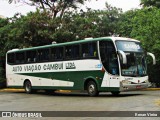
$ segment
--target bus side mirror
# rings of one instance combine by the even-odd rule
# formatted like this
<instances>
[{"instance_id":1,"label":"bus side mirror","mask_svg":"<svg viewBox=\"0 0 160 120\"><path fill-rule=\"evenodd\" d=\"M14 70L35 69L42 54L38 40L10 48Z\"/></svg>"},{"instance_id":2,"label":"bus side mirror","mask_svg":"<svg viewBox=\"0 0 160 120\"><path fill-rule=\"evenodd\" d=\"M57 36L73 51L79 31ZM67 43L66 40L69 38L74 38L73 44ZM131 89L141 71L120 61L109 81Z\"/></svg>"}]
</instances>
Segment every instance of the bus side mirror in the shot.
<instances>
[{"instance_id":1,"label":"bus side mirror","mask_svg":"<svg viewBox=\"0 0 160 120\"><path fill-rule=\"evenodd\" d=\"M153 65L157 64L156 63L155 55L149 52L147 52L147 55L151 56L153 60Z\"/></svg>"},{"instance_id":2,"label":"bus side mirror","mask_svg":"<svg viewBox=\"0 0 160 120\"><path fill-rule=\"evenodd\" d=\"M127 64L127 60L126 55L123 51L119 50L118 51L118 55L120 56L120 60L121 60L123 64Z\"/></svg>"}]
</instances>

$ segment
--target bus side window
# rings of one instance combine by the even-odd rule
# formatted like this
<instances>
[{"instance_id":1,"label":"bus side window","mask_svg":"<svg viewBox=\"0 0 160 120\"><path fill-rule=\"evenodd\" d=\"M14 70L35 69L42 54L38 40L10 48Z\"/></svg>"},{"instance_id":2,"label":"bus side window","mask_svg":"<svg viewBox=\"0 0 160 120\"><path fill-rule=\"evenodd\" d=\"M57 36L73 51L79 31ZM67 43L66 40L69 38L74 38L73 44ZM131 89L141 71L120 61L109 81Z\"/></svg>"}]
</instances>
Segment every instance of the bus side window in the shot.
<instances>
[{"instance_id":1,"label":"bus side window","mask_svg":"<svg viewBox=\"0 0 160 120\"><path fill-rule=\"evenodd\" d=\"M98 57L97 52L97 46L96 42L92 42L88 43L82 44L82 57L85 58L97 58Z\"/></svg>"},{"instance_id":2,"label":"bus side window","mask_svg":"<svg viewBox=\"0 0 160 120\"><path fill-rule=\"evenodd\" d=\"M51 48L51 59L52 61L63 60L63 47L53 47L55 48Z\"/></svg>"},{"instance_id":3,"label":"bus side window","mask_svg":"<svg viewBox=\"0 0 160 120\"><path fill-rule=\"evenodd\" d=\"M72 55L73 59L78 59L80 56L80 54L79 47L80 49L79 45L73 45L72 48Z\"/></svg>"},{"instance_id":4,"label":"bus side window","mask_svg":"<svg viewBox=\"0 0 160 120\"><path fill-rule=\"evenodd\" d=\"M86 44L82 44L82 56L83 58L87 58L88 56L89 47L88 49L88 43L84 43Z\"/></svg>"},{"instance_id":5,"label":"bus side window","mask_svg":"<svg viewBox=\"0 0 160 120\"><path fill-rule=\"evenodd\" d=\"M16 64L21 64L25 62L25 52L17 52L16 55Z\"/></svg>"},{"instance_id":6,"label":"bus side window","mask_svg":"<svg viewBox=\"0 0 160 120\"><path fill-rule=\"evenodd\" d=\"M51 48L51 59L52 61L56 59L56 48Z\"/></svg>"},{"instance_id":7,"label":"bus side window","mask_svg":"<svg viewBox=\"0 0 160 120\"><path fill-rule=\"evenodd\" d=\"M37 61L35 61L36 59L36 50L32 50L34 51L27 51L26 54L26 59L28 63L35 62Z\"/></svg>"},{"instance_id":8,"label":"bus side window","mask_svg":"<svg viewBox=\"0 0 160 120\"><path fill-rule=\"evenodd\" d=\"M38 58L39 62L49 61L49 49L39 49L38 52ZM35 63L36 62L36 58L34 58Z\"/></svg>"},{"instance_id":9,"label":"bus side window","mask_svg":"<svg viewBox=\"0 0 160 120\"><path fill-rule=\"evenodd\" d=\"M66 46L65 49L65 59L69 60L70 59L74 60L75 58L75 60L79 58L80 56L80 54L79 47L80 49L79 45L72 45L70 46Z\"/></svg>"},{"instance_id":10,"label":"bus side window","mask_svg":"<svg viewBox=\"0 0 160 120\"><path fill-rule=\"evenodd\" d=\"M14 64L15 62L15 53L8 53L7 56L7 63L10 64Z\"/></svg>"},{"instance_id":11,"label":"bus side window","mask_svg":"<svg viewBox=\"0 0 160 120\"><path fill-rule=\"evenodd\" d=\"M63 54L64 56L63 51L63 47L59 47L56 53L57 57L59 60L63 60Z\"/></svg>"},{"instance_id":12,"label":"bus side window","mask_svg":"<svg viewBox=\"0 0 160 120\"><path fill-rule=\"evenodd\" d=\"M91 42L93 43L89 43L89 55L92 57L97 57L97 46L96 42Z\"/></svg>"},{"instance_id":13,"label":"bus side window","mask_svg":"<svg viewBox=\"0 0 160 120\"><path fill-rule=\"evenodd\" d=\"M72 51L72 46L66 46L65 49L65 59L72 59L73 58L72 55L73 49Z\"/></svg>"}]
</instances>

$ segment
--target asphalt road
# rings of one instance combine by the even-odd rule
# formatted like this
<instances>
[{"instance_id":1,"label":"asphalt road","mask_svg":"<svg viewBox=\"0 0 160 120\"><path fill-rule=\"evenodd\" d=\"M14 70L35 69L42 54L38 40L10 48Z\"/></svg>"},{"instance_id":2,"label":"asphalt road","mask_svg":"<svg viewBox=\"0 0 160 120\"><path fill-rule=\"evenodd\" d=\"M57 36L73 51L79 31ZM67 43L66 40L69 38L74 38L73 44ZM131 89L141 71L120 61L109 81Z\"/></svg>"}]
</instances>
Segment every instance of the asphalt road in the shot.
<instances>
[{"instance_id":1,"label":"asphalt road","mask_svg":"<svg viewBox=\"0 0 160 120\"><path fill-rule=\"evenodd\" d=\"M59 92L52 94L47 94L42 91L43 92L39 92L36 94L25 94L23 90L5 91L1 90L0 93L0 111L160 111L160 91L141 91L123 92L118 96L117 97L113 96L109 93L102 93L97 97L89 97L86 93L72 92ZM160 118L158 117L136 117L136 119L141 120L150 120L150 119L154 120L158 120ZM75 118L73 117L65 117L61 118L57 117L50 118L46 118L40 118L42 119L52 119L54 118L54 120L61 119L70 120ZM76 119L84 120L93 119L97 120L97 118L93 117L76 117ZM120 118L114 117L109 117L108 119L116 120ZM102 119L106 120L106 116L105 117L101 117L98 119ZM128 120L131 118L125 117L124 120ZM32 120L37 119L35 120L41 119L39 118L31 118ZM17 118L20 119L22 118Z\"/></svg>"}]
</instances>

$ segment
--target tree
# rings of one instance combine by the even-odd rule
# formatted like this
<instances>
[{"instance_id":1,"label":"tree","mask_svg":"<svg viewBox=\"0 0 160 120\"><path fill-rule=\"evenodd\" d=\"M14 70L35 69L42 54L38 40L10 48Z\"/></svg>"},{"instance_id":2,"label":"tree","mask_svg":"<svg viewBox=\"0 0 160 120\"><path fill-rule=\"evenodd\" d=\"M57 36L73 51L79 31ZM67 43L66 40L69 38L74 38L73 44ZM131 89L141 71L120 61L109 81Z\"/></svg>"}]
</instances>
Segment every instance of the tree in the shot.
<instances>
[{"instance_id":1,"label":"tree","mask_svg":"<svg viewBox=\"0 0 160 120\"><path fill-rule=\"evenodd\" d=\"M33 13L31 12L26 15L28 16L18 15L18 14L11 18L10 19L12 25L12 29L8 32L8 43L13 43L10 45L11 44L6 45L7 48L5 49L11 48L9 49L16 48L21 48L33 46L39 46L49 44L51 44L53 39L52 36L54 33L59 24L60 21L57 21L58 18L54 19L51 18L48 12L40 12L38 9L37 11Z\"/></svg>"},{"instance_id":2,"label":"tree","mask_svg":"<svg viewBox=\"0 0 160 120\"><path fill-rule=\"evenodd\" d=\"M69 12L63 17L62 24L62 29L61 33L66 33L71 34L71 38L75 38L72 40L79 39L83 39L87 37L97 37L108 36L117 34L117 30L118 26L117 27L118 20L122 12L121 9L118 9L109 5L106 2L106 10L93 10L89 8L88 8L87 12L86 12L82 10L79 12L74 12L76 13Z\"/></svg>"},{"instance_id":3,"label":"tree","mask_svg":"<svg viewBox=\"0 0 160 120\"><path fill-rule=\"evenodd\" d=\"M160 39L159 35L160 29L160 20L159 22L160 16L160 10L158 8L152 7L154 8L144 8L140 10L137 10L135 16L132 20L133 26L131 34L131 37L134 37L142 41L143 45L145 49L154 53L157 57L157 61L160 61L160 57L157 56L160 56Z\"/></svg>"},{"instance_id":4,"label":"tree","mask_svg":"<svg viewBox=\"0 0 160 120\"><path fill-rule=\"evenodd\" d=\"M102 20L104 24L103 26L104 26L106 32L105 35L109 36L116 35L117 37L118 33L118 29L119 27L118 25L120 18L122 15L122 9L114 7L113 7L106 2L106 10L104 10L105 12L103 20Z\"/></svg>"},{"instance_id":5,"label":"tree","mask_svg":"<svg viewBox=\"0 0 160 120\"><path fill-rule=\"evenodd\" d=\"M148 7L152 6L160 8L160 1L158 0L141 0L141 5L145 6L143 7Z\"/></svg>"},{"instance_id":6,"label":"tree","mask_svg":"<svg viewBox=\"0 0 160 120\"><path fill-rule=\"evenodd\" d=\"M58 14L60 17L61 18L62 18L65 12L66 11L67 11L73 8L73 9L77 9L78 8L78 4L82 4L81 5L85 3L83 2L87 0L29 0L26 2L25 3L29 4L27 5L35 6L40 9L43 9L43 11L49 11L54 18L56 18ZM9 0L9 3L13 3L11 2L16 1L18 0ZM25 0L20 0L23 1Z\"/></svg>"},{"instance_id":7,"label":"tree","mask_svg":"<svg viewBox=\"0 0 160 120\"><path fill-rule=\"evenodd\" d=\"M82 9L79 13L77 10L71 11L67 11L64 15L62 20L60 16L58 16L53 19L49 11L43 11L37 10L36 12L27 14L27 16L18 15L11 18L12 24L14 26L9 33L9 40L12 46L8 45L7 49L16 47L20 48L32 46L37 46L41 45L50 44L54 41L59 42L57 43L76 40L83 39L87 37L95 37L108 36L116 34L118 28L117 23L122 12L121 10L111 6L106 3L106 10L91 10L89 7L86 13Z\"/></svg>"},{"instance_id":8,"label":"tree","mask_svg":"<svg viewBox=\"0 0 160 120\"><path fill-rule=\"evenodd\" d=\"M6 52L4 48L6 43L7 38L8 40L7 34L9 30L9 24L8 26L9 22L8 19L0 18L0 39L1 37L0 42L0 47L1 45L0 54L0 83L5 80L5 56Z\"/></svg>"},{"instance_id":9,"label":"tree","mask_svg":"<svg viewBox=\"0 0 160 120\"><path fill-rule=\"evenodd\" d=\"M131 38L132 35L131 35L133 28L134 23L133 20L136 15L136 11L138 10L130 10L124 13L119 17L119 21L117 25L118 27L117 34L120 36L127 37Z\"/></svg>"}]
</instances>

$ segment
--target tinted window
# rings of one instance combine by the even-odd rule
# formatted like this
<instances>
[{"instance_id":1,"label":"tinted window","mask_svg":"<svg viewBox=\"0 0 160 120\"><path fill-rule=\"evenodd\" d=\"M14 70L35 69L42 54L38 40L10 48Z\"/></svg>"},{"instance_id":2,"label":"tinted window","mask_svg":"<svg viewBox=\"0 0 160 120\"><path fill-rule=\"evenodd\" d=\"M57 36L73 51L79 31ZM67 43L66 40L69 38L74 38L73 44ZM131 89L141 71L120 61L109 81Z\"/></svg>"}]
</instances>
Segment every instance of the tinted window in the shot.
<instances>
[{"instance_id":1,"label":"tinted window","mask_svg":"<svg viewBox=\"0 0 160 120\"><path fill-rule=\"evenodd\" d=\"M96 42L90 42L92 43L88 43L82 44L82 57L85 58L90 58L88 57L92 58L93 56L93 58L97 57L97 46Z\"/></svg>"},{"instance_id":2,"label":"tinted window","mask_svg":"<svg viewBox=\"0 0 160 120\"><path fill-rule=\"evenodd\" d=\"M16 53L16 64L20 64L25 62L25 52L20 52Z\"/></svg>"},{"instance_id":3,"label":"tinted window","mask_svg":"<svg viewBox=\"0 0 160 120\"><path fill-rule=\"evenodd\" d=\"M32 62L36 62L37 60L36 54L36 50L32 51L27 51L26 54L26 59L28 63Z\"/></svg>"},{"instance_id":4,"label":"tinted window","mask_svg":"<svg viewBox=\"0 0 160 120\"><path fill-rule=\"evenodd\" d=\"M11 53L7 54L7 62L10 64L14 64L15 62L15 54L14 53Z\"/></svg>"},{"instance_id":5,"label":"tinted window","mask_svg":"<svg viewBox=\"0 0 160 120\"><path fill-rule=\"evenodd\" d=\"M63 60L63 47L54 47L56 48L52 48L51 51L51 59L52 61L59 60Z\"/></svg>"},{"instance_id":6,"label":"tinted window","mask_svg":"<svg viewBox=\"0 0 160 120\"><path fill-rule=\"evenodd\" d=\"M80 57L79 45L73 45L72 48L72 55L74 59L76 59Z\"/></svg>"},{"instance_id":7,"label":"tinted window","mask_svg":"<svg viewBox=\"0 0 160 120\"><path fill-rule=\"evenodd\" d=\"M65 49L65 58L68 59L78 59L80 56L79 49L79 45L72 45L70 46L66 46Z\"/></svg>"},{"instance_id":8,"label":"tinted window","mask_svg":"<svg viewBox=\"0 0 160 120\"><path fill-rule=\"evenodd\" d=\"M39 51L38 49L37 58L38 56L38 61L42 62L45 61L49 61L49 49L40 49Z\"/></svg>"},{"instance_id":9,"label":"tinted window","mask_svg":"<svg viewBox=\"0 0 160 120\"><path fill-rule=\"evenodd\" d=\"M72 46L66 46L65 49L65 58L68 59L72 59L72 55L73 51Z\"/></svg>"}]
</instances>

